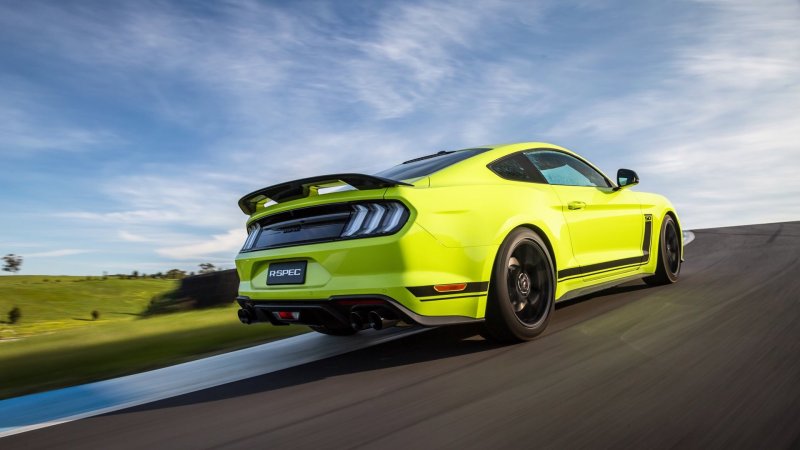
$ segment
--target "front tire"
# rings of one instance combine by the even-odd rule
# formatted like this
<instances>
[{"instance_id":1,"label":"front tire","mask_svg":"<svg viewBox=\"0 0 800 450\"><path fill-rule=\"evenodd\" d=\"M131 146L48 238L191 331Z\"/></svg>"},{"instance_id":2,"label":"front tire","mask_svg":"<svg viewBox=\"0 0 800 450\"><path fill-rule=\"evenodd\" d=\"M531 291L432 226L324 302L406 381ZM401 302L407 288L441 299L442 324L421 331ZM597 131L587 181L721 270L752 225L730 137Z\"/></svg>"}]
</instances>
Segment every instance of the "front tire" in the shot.
<instances>
[{"instance_id":1,"label":"front tire","mask_svg":"<svg viewBox=\"0 0 800 450\"><path fill-rule=\"evenodd\" d=\"M555 293L555 271L549 251L543 240L534 232L526 228L518 228L509 234L500 248L494 266L486 309L485 336L494 341L507 343L531 340L543 332L549 322L553 309Z\"/></svg>"},{"instance_id":2,"label":"front tire","mask_svg":"<svg viewBox=\"0 0 800 450\"><path fill-rule=\"evenodd\" d=\"M665 285L675 283L678 279L681 266L681 240L678 234L679 230L672 216L666 215L662 223L659 239L658 258L657 268L655 274L643 279L647 284L653 286Z\"/></svg>"}]
</instances>

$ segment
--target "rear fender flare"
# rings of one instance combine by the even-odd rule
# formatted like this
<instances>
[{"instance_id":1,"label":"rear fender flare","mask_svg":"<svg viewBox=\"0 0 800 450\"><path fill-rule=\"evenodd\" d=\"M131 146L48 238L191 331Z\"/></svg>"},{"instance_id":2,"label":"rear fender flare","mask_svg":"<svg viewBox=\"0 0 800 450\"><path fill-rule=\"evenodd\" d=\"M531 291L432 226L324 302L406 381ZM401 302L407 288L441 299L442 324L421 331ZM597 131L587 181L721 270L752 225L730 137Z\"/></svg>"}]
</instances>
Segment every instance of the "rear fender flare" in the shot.
<instances>
[{"instance_id":1,"label":"rear fender flare","mask_svg":"<svg viewBox=\"0 0 800 450\"><path fill-rule=\"evenodd\" d=\"M489 281L489 293L492 288L491 282L493 270L497 260L502 242L515 230L519 228L527 228L539 236L545 244L552 260L554 273L557 273L558 263L552 244L552 240L550 236L543 228L535 224L529 223L523 223L507 230L499 244L491 246L492 253L487 254L482 272L483 274L483 279ZM486 297L479 305L479 309L481 317L485 316L486 306L486 302L488 299L488 292Z\"/></svg>"}]
</instances>

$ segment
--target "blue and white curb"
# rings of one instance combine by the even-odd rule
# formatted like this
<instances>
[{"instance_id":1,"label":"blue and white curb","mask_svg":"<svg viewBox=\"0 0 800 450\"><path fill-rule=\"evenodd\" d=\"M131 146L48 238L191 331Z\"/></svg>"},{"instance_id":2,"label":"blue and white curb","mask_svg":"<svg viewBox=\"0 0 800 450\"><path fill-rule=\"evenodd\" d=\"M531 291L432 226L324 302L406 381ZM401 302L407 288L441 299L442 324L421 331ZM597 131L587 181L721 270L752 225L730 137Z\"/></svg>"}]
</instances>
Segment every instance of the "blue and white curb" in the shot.
<instances>
[{"instance_id":1,"label":"blue and white curb","mask_svg":"<svg viewBox=\"0 0 800 450\"><path fill-rule=\"evenodd\" d=\"M297 366L384 343L427 330L423 328L395 328L379 332L370 330L351 337L334 337L309 333L241 350L151 371L103 381L9 399L0 401L0 438L37 429L56 425L177 396Z\"/></svg>"}]
</instances>

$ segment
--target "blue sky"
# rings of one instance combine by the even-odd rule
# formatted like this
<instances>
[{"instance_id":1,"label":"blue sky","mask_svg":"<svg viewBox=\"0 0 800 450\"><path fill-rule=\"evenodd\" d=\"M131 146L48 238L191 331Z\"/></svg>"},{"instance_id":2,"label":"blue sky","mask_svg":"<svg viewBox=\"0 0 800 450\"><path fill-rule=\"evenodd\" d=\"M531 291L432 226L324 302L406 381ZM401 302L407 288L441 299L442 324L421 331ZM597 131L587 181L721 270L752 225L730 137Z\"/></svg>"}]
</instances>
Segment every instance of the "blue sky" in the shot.
<instances>
[{"instance_id":1,"label":"blue sky","mask_svg":"<svg viewBox=\"0 0 800 450\"><path fill-rule=\"evenodd\" d=\"M0 254L23 254L23 273L81 275L138 271L149 273L175 268L194 270L205 261L229 268L244 237L244 219L235 202L245 192L288 179L340 171L377 171L405 159L438 150L526 140L550 141L578 151L612 175L619 166L636 169L642 179L640 190L664 193L676 204L686 226L695 228L800 219L800 5L795 1L507 1L153 2L7 1L0 4Z\"/></svg>"}]
</instances>

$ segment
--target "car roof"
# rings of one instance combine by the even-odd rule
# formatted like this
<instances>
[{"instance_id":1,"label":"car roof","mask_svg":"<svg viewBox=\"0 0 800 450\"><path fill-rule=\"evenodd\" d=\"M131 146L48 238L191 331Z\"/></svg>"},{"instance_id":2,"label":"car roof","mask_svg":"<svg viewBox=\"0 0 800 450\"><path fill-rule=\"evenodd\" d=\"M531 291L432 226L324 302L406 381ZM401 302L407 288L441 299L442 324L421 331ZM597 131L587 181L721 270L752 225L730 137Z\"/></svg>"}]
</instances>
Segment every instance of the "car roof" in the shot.
<instances>
[{"instance_id":1,"label":"car roof","mask_svg":"<svg viewBox=\"0 0 800 450\"><path fill-rule=\"evenodd\" d=\"M574 156L588 164L609 180L612 181L605 173L584 157L568 149L551 143L540 141L525 141L527 142L510 143L487 145L473 146L468 148L489 148L490 150L473 156L433 173L429 176L439 179L452 177L463 178L458 176L459 174L469 178L475 177L482 178L481 175L494 178L496 176L490 170L483 171L478 168L484 168L489 164L505 156L519 152L528 150L541 149L548 149L560 151Z\"/></svg>"},{"instance_id":2,"label":"car roof","mask_svg":"<svg viewBox=\"0 0 800 450\"><path fill-rule=\"evenodd\" d=\"M539 141L527 141L529 142L507 143L490 145L474 146L478 148L490 148L490 150L471 159L477 159L477 157L484 157L484 158L492 161L501 157L521 151L544 148L560 150L572 154L577 155L573 152L563 147L551 143Z\"/></svg>"}]
</instances>

